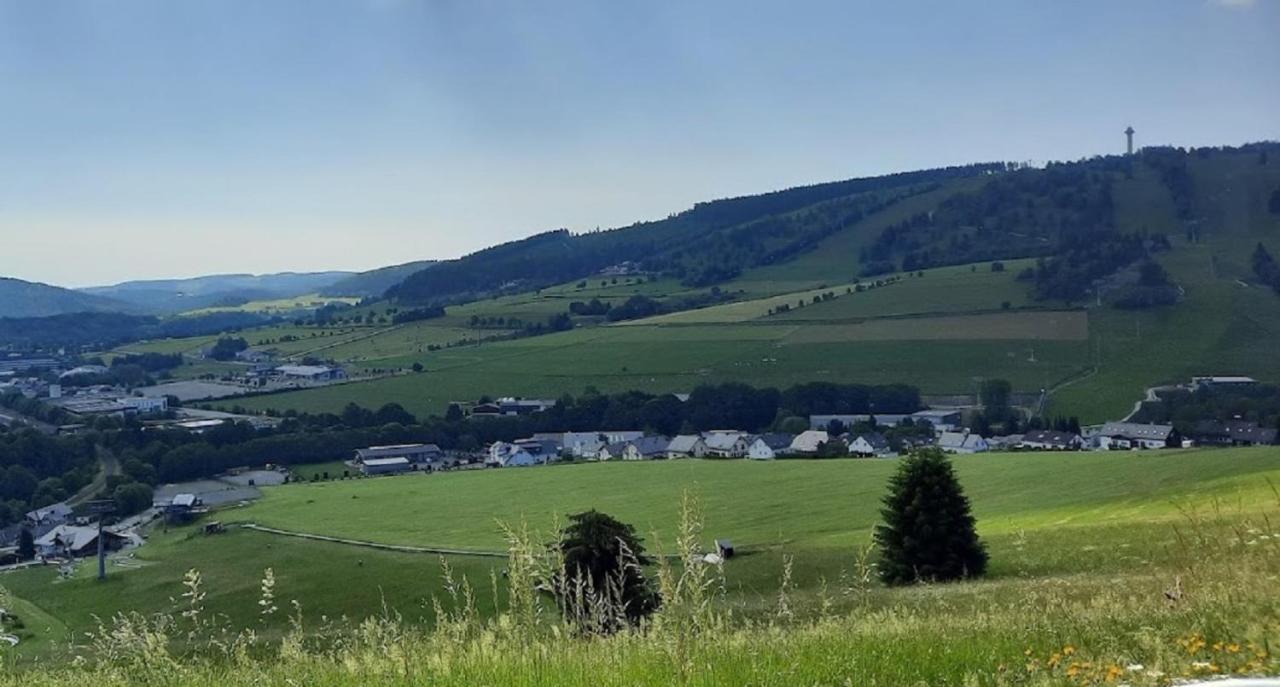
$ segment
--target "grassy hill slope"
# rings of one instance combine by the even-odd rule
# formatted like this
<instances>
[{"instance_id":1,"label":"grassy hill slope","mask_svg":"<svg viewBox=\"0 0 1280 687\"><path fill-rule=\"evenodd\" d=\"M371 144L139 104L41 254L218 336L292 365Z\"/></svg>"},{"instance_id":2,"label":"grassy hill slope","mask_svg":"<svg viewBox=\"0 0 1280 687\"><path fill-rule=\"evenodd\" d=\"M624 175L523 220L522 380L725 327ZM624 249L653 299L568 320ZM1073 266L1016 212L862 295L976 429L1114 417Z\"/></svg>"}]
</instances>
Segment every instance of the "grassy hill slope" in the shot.
<instances>
[{"instance_id":1,"label":"grassy hill slope","mask_svg":"<svg viewBox=\"0 0 1280 687\"><path fill-rule=\"evenodd\" d=\"M128 304L114 299L85 293L41 283L26 281L0 276L0 317L40 317L85 312L132 312L137 310Z\"/></svg>"}]
</instances>

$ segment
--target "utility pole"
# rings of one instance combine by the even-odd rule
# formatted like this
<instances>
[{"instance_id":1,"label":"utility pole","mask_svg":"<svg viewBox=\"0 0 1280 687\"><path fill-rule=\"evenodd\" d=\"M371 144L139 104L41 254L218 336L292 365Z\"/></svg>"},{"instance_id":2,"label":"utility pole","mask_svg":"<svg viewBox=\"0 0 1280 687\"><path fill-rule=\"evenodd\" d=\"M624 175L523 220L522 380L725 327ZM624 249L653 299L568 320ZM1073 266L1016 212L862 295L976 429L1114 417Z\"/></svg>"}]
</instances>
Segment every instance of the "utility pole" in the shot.
<instances>
[{"instance_id":1,"label":"utility pole","mask_svg":"<svg viewBox=\"0 0 1280 687\"><path fill-rule=\"evenodd\" d=\"M104 523L107 515L115 511L114 502L110 500L95 500L88 503L89 512L98 515L97 526L98 530L97 537L98 580L106 580Z\"/></svg>"}]
</instances>

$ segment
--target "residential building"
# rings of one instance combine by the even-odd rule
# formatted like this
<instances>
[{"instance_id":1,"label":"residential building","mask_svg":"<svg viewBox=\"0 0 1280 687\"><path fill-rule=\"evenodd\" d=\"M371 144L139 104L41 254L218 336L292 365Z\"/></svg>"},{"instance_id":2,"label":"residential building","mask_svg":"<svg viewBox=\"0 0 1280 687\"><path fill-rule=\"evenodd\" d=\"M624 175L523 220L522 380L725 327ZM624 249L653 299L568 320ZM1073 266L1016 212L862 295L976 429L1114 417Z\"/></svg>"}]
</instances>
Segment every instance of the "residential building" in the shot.
<instances>
[{"instance_id":1,"label":"residential building","mask_svg":"<svg viewBox=\"0 0 1280 687\"><path fill-rule=\"evenodd\" d=\"M678 435L669 442L667 449L667 457L672 459L681 458L704 458L708 449L701 435Z\"/></svg>"},{"instance_id":2,"label":"residential building","mask_svg":"<svg viewBox=\"0 0 1280 687\"><path fill-rule=\"evenodd\" d=\"M706 448L707 457L730 458L741 458L746 456L748 447L747 435L741 432L725 430L704 433L703 438Z\"/></svg>"},{"instance_id":3,"label":"residential building","mask_svg":"<svg viewBox=\"0 0 1280 687\"><path fill-rule=\"evenodd\" d=\"M891 450L888 441L883 435L875 432L860 434L849 443L849 454L865 457L879 457L891 455Z\"/></svg>"},{"instance_id":4,"label":"residential building","mask_svg":"<svg viewBox=\"0 0 1280 687\"><path fill-rule=\"evenodd\" d=\"M827 443L830 439L828 432L824 430L808 430L799 434L795 437L790 445L789 449L791 453L805 455L813 455L817 453L821 445Z\"/></svg>"},{"instance_id":5,"label":"residential building","mask_svg":"<svg viewBox=\"0 0 1280 687\"><path fill-rule=\"evenodd\" d=\"M41 508L30 511L25 514L26 521L34 526L63 524L68 521L73 513L73 509L64 502L60 502Z\"/></svg>"},{"instance_id":6,"label":"residential building","mask_svg":"<svg viewBox=\"0 0 1280 687\"><path fill-rule=\"evenodd\" d=\"M963 425L962 411L954 408L941 408L918 411L909 415L914 422L926 421L932 424L936 431L942 432L947 431L957 431Z\"/></svg>"},{"instance_id":7,"label":"residential building","mask_svg":"<svg viewBox=\"0 0 1280 687\"><path fill-rule=\"evenodd\" d=\"M1040 429L1042 430L1029 430L1023 436L1018 446L1025 449L1050 450L1079 450L1083 443L1080 435L1070 432Z\"/></svg>"},{"instance_id":8,"label":"residential building","mask_svg":"<svg viewBox=\"0 0 1280 687\"><path fill-rule=\"evenodd\" d=\"M664 436L658 435L644 437L628 442L622 456L623 460L644 460L665 458L670 444L670 439Z\"/></svg>"},{"instance_id":9,"label":"residential building","mask_svg":"<svg viewBox=\"0 0 1280 687\"><path fill-rule=\"evenodd\" d=\"M766 433L751 438L748 447L747 458L759 460L769 460L785 454L790 450L791 443L795 439L792 435L784 433Z\"/></svg>"},{"instance_id":10,"label":"residential building","mask_svg":"<svg viewBox=\"0 0 1280 687\"><path fill-rule=\"evenodd\" d=\"M945 452L959 454L972 454L989 450L989 445L982 436L965 430L960 432L942 432L938 437L937 446Z\"/></svg>"},{"instance_id":11,"label":"residential building","mask_svg":"<svg viewBox=\"0 0 1280 687\"><path fill-rule=\"evenodd\" d=\"M1126 422L1111 422L1091 429L1088 433L1094 447L1104 450L1120 450L1165 448L1174 433L1174 428L1169 425L1145 424Z\"/></svg>"},{"instance_id":12,"label":"residential building","mask_svg":"<svg viewBox=\"0 0 1280 687\"><path fill-rule=\"evenodd\" d=\"M63 524L54 528L35 540L36 552L44 558L66 557L79 557L97 555L99 529L96 525L82 526ZM104 548L109 551L119 550L127 540L126 537L108 528L103 528Z\"/></svg>"},{"instance_id":13,"label":"residential building","mask_svg":"<svg viewBox=\"0 0 1280 687\"><path fill-rule=\"evenodd\" d=\"M619 460L624 457L626 449L630 442L626 441L619 441L606 444L600 448L595 457L599 461Z\"/></svg>"}]
</instances>

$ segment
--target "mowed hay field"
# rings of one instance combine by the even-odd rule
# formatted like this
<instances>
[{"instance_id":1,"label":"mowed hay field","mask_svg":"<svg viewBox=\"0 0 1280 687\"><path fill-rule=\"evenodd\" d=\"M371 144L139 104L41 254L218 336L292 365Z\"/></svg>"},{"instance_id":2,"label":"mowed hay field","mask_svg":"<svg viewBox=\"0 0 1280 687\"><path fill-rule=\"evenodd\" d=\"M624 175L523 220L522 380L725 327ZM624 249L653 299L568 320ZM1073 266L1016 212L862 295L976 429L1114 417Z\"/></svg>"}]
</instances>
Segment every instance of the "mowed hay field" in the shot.
<instances>
[{"instance_id":1,"label":"mowed hay field","mask_svg":"<svg viewBox=\"0 0 1280 687\"><path fill-rule=\"evenodd\" d=\"M904 604L936 620L1069 590L1081 603L1120 584L1158 596L1179 566L1197 557L1196 537L1238 538L1245 521L1274 523L1280 515L1280 449L1268 448L1127 453L1001 454L960 457L953 460L991 554L990 579L983 583L911 590L871 587L858 598L827 594L855 575L895 460L671 461L574 465L298 484L269 488L263 502L213 515L227 524L250 522L289 530L394 544L456 547L501 552L506 548L502 525L530 528L533 540L551 542L567 514L596 507L636 526L652 552L671 552L685 494L698 504L701 546L711 548L713 538L730 538L739 554L725 565L725 603L747 618L774 613L787 562L792 566L787 594L796 613L812 614L825 604L894 607ZM202 574L205 613L274 637L289 625L284 613L263 619L257 604L263 570L274 570L277 602L288 608L297 599L309 628L344 615L343 629L389 608L409 623L432 622L431 600L445 595L442 557L428 553L401 553L232 528L225 535L203 536L198 525L156 532L125 568L113 566L106 584L95 582L89 565L64 582L52 568L28 569L0 576L2 583L35 618L23 650L26 660L51 659L61 651L59 643L96 627L96 619L127 610L146 614L181 610L184 574L193 567ZM471 580L482 616L503 599L505 559L450 554L446 559L456 577Z\"/></svg>"}]
</instances>

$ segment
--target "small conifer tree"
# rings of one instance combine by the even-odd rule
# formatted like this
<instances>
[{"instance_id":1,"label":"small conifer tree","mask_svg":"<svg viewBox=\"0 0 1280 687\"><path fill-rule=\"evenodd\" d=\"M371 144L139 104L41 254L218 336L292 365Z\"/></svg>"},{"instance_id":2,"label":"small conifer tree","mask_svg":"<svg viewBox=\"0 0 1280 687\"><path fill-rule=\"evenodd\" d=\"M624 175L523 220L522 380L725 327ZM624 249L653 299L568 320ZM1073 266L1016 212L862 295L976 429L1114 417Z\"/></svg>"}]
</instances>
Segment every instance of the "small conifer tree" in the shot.
<instances>
[{"instance_id":1,"label":"small conifer tree","mask_svg":"<svg viewBox=\"0 0 1280 687\"><path fill-rule=\"evenodd\" d=\"M660 605L660 599L644 575L643 566L653 563L643 549L643 541L635 532L632 526L621 522L606 514L591 510L569 516L570 523L562 532L559 547L562 557L563 573L567 579L578 579L589 584L595 593L609 596L611 602L621 605L626 618L633 623L651 614ZM576 602L572 599L563 599L566 612L579 615L583 609L575 608Z\"/></svg>"},{"instance_id":2,"label":"small conifer tree","mask_svg":"<svg viewBox=\"0 0 1280 687\"><path fill-rule=\"evenodd\" d=\"M985 548L978 538L969 502L965 496L946 455L938 448L924 448L903 459L891 481L882 512L884 523L876 529L875 538L881 550L880 575L885 583L893 585L914 583L920 581L944 581L981 576L985 572L988 558Z\"/></svg>"}]
</instances>

